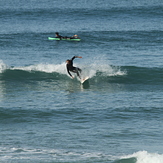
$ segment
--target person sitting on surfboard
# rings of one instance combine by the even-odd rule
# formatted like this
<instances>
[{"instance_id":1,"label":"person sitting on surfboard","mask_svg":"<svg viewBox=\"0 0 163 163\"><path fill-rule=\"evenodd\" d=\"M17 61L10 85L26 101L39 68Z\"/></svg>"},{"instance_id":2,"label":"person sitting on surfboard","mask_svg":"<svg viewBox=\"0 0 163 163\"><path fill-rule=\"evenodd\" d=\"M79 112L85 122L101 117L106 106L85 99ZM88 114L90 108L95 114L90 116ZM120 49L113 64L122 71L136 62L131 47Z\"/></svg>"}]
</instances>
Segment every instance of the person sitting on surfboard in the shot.
<instances>
[{"instance_id":1,"label":"person sitting on surfboard","mask_svg":"<svg viewBox=\"0 0 163 163\"><path fill-rule=\"evenodd\" d=\"M77 75L81 80L81 78L79 74L80 71L80 74L82 70L80 68L76 67L73 66L73 60L76 58L83 58L80 56L73 56L75 57L71 57L73 58L69 60L70 59L66 60L67 66L66 64L68 74L70 75L72 79L75 78L71 75L70 71L77 74Z\"/></svg>"},{"instance_id":2,"label":"person sitting on surfboard","mask_svg":"<svg viewBox=\"0 0 163 163\"><path fill-rule=\"evenodd\" d=\"M70 39L80 39L76 33L75 36L74 34L71 38L70 36Z\"/></svg>"}]
</instances>

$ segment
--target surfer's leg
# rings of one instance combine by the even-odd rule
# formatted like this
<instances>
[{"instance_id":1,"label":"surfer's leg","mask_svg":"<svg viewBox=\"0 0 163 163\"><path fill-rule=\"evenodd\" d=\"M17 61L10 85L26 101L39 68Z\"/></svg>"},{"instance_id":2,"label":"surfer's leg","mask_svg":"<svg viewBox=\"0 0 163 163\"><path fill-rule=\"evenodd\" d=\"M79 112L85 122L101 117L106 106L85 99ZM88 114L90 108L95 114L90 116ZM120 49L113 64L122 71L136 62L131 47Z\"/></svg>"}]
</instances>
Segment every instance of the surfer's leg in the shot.
<instances>
[{"instance_id":1,"label":"surfer's leg","mask_svg":"<svg viewBox=\"0 0 163 163\"><path fill-rule=\"evenodd\" d=\"M79 72L81 73L82 70L80 68L74 67L73 68L72 72L76 73L79 78L81 79Z\"/></svg>"},{"instance_id":2,"label":"surfer's leg","mask_svg":"<svg viewBox=\"0 0 163 163\"><path fill-rule=\"evenodd\" d=\"M76 68L76 72L78 77L81 79L79 72L81 73L81 69L80 68Z\"/></svg>"},{"instance_id":3,"label":"surfer's leg","mask_svg":"<svg viewBox=\"0 0 163 163\"><path fill-rule=\"evenodd\" d=\"M81 78L78 71L77 70L77 75L81 80Z\"/></svg>"},{"instance_id":4,"label":"surfer's leg","mask_svg":"<svg viewBox=\"0 0 163 163\"><path fill-rule=\"evenodd\" d=\"M76 69L81 73L83 71L79 68Z\"/></svg>"}]
</instances>

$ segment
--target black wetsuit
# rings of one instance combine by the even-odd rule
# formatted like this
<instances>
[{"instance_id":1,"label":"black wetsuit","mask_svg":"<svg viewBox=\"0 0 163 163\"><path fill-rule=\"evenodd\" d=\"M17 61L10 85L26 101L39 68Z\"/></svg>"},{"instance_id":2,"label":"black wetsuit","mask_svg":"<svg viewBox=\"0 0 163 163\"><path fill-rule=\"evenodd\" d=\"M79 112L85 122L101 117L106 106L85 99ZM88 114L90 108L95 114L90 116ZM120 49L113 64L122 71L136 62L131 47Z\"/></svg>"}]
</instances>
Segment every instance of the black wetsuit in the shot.
<instances>
[{"instance_id":1,"label":"black wetsuit","mask_svg":"<svg viewBox=\"0 0 163 163\"><path fill-rule=\"evenodd\" d=\"M58 38L62 39L63 37L62 36L58 34L56 37L57 38Z\"/></svg>"},{"instance_id":2,"label":"black wetsuit","mask_svg":"<svg viewBox=\"0 0 163 163\"><path fill-rule=\"evenodd\" d=\"M73 66L73 61L76 57L75 55L70 61L69 59L69 63L65 66L67 66L67 70L68 74L72 77L71 73L70 72L70 71L74 73L77 73L77 75L80 79L79 71L81 73L82 70L80 68L74 67Z\"/></svg>"}]
</instances>

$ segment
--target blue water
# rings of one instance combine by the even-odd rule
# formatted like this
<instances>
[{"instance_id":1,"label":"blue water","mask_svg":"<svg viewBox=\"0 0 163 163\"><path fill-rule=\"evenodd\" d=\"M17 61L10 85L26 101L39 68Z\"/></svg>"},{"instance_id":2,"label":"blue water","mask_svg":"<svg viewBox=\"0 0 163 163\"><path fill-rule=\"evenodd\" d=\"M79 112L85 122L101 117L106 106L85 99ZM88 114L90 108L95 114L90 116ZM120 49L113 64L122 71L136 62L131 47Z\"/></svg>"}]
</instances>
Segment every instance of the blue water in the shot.
<instances>
[{"instance_id":1,"label":"blue water","mask_svg":"<svg viewBox=\"0 0 163 163\"><path fill-rule=\"evenodd\" d=\"M0 7L0 109L0 162L5 163L11 162L14 163L73 163L159 163L163 163L163 142L162 138L163 132L163 66L162 62L163 58L163 2L160 0L148 0L140 1L124 0L120 1L116 0L87 0L79 1L71 0L53 1L33 0L29 1L9 0L0 0ZM77 77L72 80L67 74L65 61L75 56L82 56L82 59L75 58L74 65L81 68L83 77L89 76L89 80L85 84L81 84ZM77 33L81 39L81 42L65 41L50 41L47 37L55 37L55 32L59 32L62 36L71 36Z\"/></svg>"}]
</instances>

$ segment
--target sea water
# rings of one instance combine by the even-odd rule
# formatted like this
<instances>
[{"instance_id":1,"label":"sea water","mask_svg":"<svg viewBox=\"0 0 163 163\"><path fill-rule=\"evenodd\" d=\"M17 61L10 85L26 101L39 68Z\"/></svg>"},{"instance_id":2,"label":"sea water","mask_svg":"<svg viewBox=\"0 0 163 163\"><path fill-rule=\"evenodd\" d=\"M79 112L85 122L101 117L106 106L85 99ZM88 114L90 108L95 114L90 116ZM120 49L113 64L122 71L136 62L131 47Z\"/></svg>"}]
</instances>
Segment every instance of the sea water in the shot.
<instances>
[{"instance_id":1,"label":"sea water","mask_svg":"<svg viewBox=\"0 0 163 163\"><path fill-rule=\"evenodd\" d=\"M14 163L46 163L123 163L163 163L163 157L163 78L163 4L162 0L138 0L134 1L130 0L83 0L79 1L73 0L46 0L32 0L28 1L22 0L0 0L0 36L0 162L5 163L11 162ZM82 69L82 73L90 78L83 86L77 78L71 79L68 75L65 61L72 58L74 56L82 56L82 59L75 58L74 65ZM59 32L62 36L70 36L77 34L81 38L81 42L65 41L50 41L47 37L55 37L55 32Z\"/></svg>"}]
</instances>

